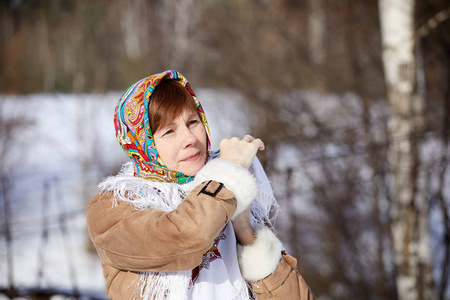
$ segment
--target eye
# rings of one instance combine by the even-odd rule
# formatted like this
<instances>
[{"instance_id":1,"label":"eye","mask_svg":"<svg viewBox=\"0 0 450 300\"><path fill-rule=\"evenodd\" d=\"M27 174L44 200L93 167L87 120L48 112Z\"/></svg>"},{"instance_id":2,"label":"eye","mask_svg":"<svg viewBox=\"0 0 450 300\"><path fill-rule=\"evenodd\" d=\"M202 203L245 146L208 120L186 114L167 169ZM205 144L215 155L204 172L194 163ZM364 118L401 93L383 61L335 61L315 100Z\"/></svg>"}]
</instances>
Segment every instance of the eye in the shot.
<instances>
[{"instance_id":1,"label":"eye","mask_svg":"<svg viewBox=\"0 0 450 300\"><path fill-rule=\"evenodd\" d=\"M200 118L197 116L192 117L187 123L187 126L194 125L200 123Z\"/></svg>"},{"instance_id":2,"label":"eye","mask_svg":"<svg viewBox=\"0 0 450 300\"><path fill-rule=\"evenodd\" d=\"M173 131L172 129L171 129L167 130L161 135L164 136L168 135L174 132Z\"/></svg>"},{"instance_id":3,"label":"eye","mask_svg":"<svg viewBox=\"0 0 450 300\"><path fill-rule=\"evenodd\" d=\"M190 121L187 123L187 126L193 125L199 122L198 120L194 119Z\"/></svg>"},{"instance_id":4,"label":"eye","mask_svg":"<svg viewBox=\"0 0 450 300\"><path fill-rule=\"evenodd\" d=\"M173 128L169 128L165 127L167 128L162 128L158 130L155 134L155 136L157 136L161 138L162 137L169 135L174 132Z\"/></svg>"}]
</instances>

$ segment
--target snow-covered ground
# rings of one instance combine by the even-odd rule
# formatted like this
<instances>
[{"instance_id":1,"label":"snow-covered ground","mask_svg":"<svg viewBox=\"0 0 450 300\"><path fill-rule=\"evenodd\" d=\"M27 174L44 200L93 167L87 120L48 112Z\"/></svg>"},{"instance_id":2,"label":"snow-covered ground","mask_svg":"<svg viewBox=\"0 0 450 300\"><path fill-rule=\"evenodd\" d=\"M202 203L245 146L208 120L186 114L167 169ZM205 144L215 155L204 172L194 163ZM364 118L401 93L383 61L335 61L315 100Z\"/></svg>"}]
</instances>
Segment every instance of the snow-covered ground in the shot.
<instances>
[{"instance_id":1,"label":"snow-covered ground","mask_svg":"<svg viewBox=\"0 0 450 300\"><path fill-rule=\"evenodd\" d=\"M0 96L0 121L13 120L21 126L7 134L0 129L0 171L0 211L2 231L0 235L0 288L7 287L12 283L17 287L35 287L85 291L105 296L104 283L100 261L95 252L90 252L85 220L85 205L97 190L96 185L105 176L115 174L123 163L129 161L114 136L113 115L120 93L90 95L42 94L23 96ZM281 113L302 125L302 133L306 136L313 137L319 132L307 111L313 111L321 123L333 129L348 127L358 128L361 123L361 105L351 93L340 98L301 92L293 101L285 104L286 111ZM276 169L283 170L288 167L301 166L293 175L298 193L293 196L289 209L306 214L314 213L313 205L314 197L310 191L313 181L323 180L318 163L321 155L331 158L334 164L344 163L345 157L339 158L346 150L331 141L324 141L319 151L302 152L292 145L279 146L280 155L275 158ZM247 110L241 95L229 90L196 89L196 93L204 108L210 125L213 149L217 149L221 139L244 135L249 132L249 124L254 116ZM438 149L442 148L438 139L431 137L423 148L423 159L429 166L440 155ZM369 180L373 172L360 157L354 157L355 163L359 164L361 182ZM285 173L272 178L279 195L286 195ZM385 107L374 105L370 117L380 121L381 126L386 115ZM435 211L429 225L434 233L438 234L441 222ZM435 239L432 244L434 256L440 261L443 255L442 249ZM276 227L286 228L289 218L280 218ZM382 129L374 126L372 136L383 138ZM13 238L11 244L6 243L6 222ZM317 263L319 267L326 273L326 263ZM448 185L445 194L450 193ZM5 135L9 137L5 144Z\"/></svg>"},{"instance_id":2,"label":"snow-covered ground","mask_svg":"<svg viewBox=\"0 0 450 300\"><path fill-rule=\"evenodd\" d=\"M102 177L116 172L122 163L129 161L114 136L113 117L115 106L121 94L116 92L102 95L41 94L24 96L1 96L0 101L0 113L2 119L24 121L20 128L14 131L7 144L1 150L6 152L6 159L2 162L2 171L10 170L7 183L9 188L6 197L10 206L8 213L4 202L0 203L3 227L7 221L13 238L8 250L4 234L0 235L0 287L6 287L12 282L16 286L28 288L32 287L74 289L104 293L104 282L99 258L96 254L87 251L89 243L86 230L84 209L87 201L96 193L96 186ZM217 148L222 137L243 136L248 130L247 118L239 95L230 91L216 92L206 89L196 91L206 112L211 132L213 150ZM12 259L8 264L8 252Z\"/></svg>"}]
</instances>

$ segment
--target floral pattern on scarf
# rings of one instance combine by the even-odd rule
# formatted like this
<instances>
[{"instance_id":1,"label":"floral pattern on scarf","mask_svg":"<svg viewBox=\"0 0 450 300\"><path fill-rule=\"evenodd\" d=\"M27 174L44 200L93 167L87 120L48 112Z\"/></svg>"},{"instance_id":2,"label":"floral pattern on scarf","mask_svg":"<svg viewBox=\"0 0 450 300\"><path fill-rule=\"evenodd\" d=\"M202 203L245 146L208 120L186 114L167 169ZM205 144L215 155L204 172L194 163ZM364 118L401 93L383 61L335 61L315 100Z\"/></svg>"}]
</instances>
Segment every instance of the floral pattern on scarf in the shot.
<instances>
[{"instance_id":1,"label":"floral pattern on scarf","mask_svg":"<svg viewBox=\"0 0 450 300\"><path fill-rule=\"evenodd\" d=\"M121 97L116 107L114 119L114 124L117 138L123 149L131 159L134 165L134 176L145 179L163 182L169 182L182 184L189 181L193 178L180 172L168 169L161 160L158 154L150 127L149 115L148 108L152 93L160 82L165 79L170 79L175 80L183 86L191 94L193 99L200 114L202 123L205 127L207 138L207 153L210 154L210 132L204 111L189 83L182 74L174 70L168 70L163 72L149 76L140 80L128 88Z\"/></svg>"}]
</instances>

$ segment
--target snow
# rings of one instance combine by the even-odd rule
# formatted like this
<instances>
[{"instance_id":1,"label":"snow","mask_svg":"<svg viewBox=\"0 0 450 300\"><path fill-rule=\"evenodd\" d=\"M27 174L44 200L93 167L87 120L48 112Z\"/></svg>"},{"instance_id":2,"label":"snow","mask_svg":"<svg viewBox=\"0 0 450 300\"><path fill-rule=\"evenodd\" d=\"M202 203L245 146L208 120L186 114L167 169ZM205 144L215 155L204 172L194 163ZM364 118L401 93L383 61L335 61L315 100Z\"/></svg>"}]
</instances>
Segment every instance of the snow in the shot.
<instances>
[{"instance_id":1,"label":"snow","mask_svg":"<svg viewBox=\"0 0 450 300\"><path fill-rule=\"evenodd\" d=\"M42 288L75 289L86 292L94 292L105 297L103 276L100 261L96 253L88 252L87 248L89 244L85 221L85 204L96 192L96 186L101 178L115 173L122 163L129 161L115 138L113 122L114 109L122 93L88 94L41 94L22 96L6 95L0 97L0 115L3 120L26 120L25 124L13 134L7 148L3 148L7 155L7 159L3 164L3 171L12 170L8 177L9 181L10 211L6 212L2 201L0 212L4 224L8 212L13 241L10 249L13 258L11 262L13 283L15 286L29 288L38 286ZM243 98L236 92L223 90L219 93L208 89L201 89L196 91L206 113L210 127L212 148L217 149L222 137L243 136L249 129ZM3 233L0 240L0 287L8 287L9 269L6 262L8 250ZM83 171L83 163L89 163L91 168Z\"/></svg>"},{"instance_id":2,"label":"snow","mask_svg":"<svg viewBox=\"0 0 450 300\"><path fill-rule=\"evenodd\" d=\"M89 245L85 221L85 204L97 191L96 185L103 177L117 173L122 163L129 161L115 138L113 122L114 109L121 93L112 93L91 95L43 94L23 96L0 96L0 119L18 119L27 121L20 129L13 132L7 148L0 148L0 153L6 149L7 160L2 161L2 172L8 172L10 211L5 212L4 201L0 202L0 226L4 224L8 212L13 239L12 248L13 279L16 286L28 287L56 288L70 290L76 288L84 292L96 293L105 296L104 283L100 261L96 253L87 251ZM346 172L345 160L351 159L358 167L361 181L369 181L374 171L357 154L349 158L344 155L349 151L332 140L325 140L309 146L308 152L291 144L281 145L275 158L275 175L271 177L272 185L277 187L275 195L286 195L287 190L285 169L293 167L292 180L296 185L288 202L281 203L283 214L286 209L293 209L299 218L307 215L321 217L313 203L316 196L312 190L313 184L326 181L320 168L325 160L331 175L337 177ZM362 109L358 99L352 93L343 96L321 95L306 91L297 91L283 99L286 117L295 118L312 137L319 133L311 116L332 130L334 134L339 134L339 128L360 128ZM197 89L196 93L203 106L210 125L212 148L217 149L221 139L250 133L249 125L255 117L246 106L243 96L232 90ZM426 164L441 167L436 157L440 157L443 146L437 137L429 136L421 152ZM7 245L3 233L0 237L0 287L8 286ZM374 102L370 114L373 123L386 119L386 107ZM383 121L379 127L371 126L372 133L381 140L385 139ZM368 209L368 198L363 198L353 209L363 212ZM434 211L430 226L435 234L439 234L437 212ZM318 261L318 271L328 275L330 267L326 262ZM277 228L286 228L289 218L278 218ZM433 247L433 254L438 254L440 260L443 254L437 243ZM367 236L361 242L370 246L373 237ZM387 211L387 201L380 201L380 210ZM432 177L430 186L433 190L437 185L436 178ZM447 183L445 193L450 192Z\"/></svg>"}]
</instances>

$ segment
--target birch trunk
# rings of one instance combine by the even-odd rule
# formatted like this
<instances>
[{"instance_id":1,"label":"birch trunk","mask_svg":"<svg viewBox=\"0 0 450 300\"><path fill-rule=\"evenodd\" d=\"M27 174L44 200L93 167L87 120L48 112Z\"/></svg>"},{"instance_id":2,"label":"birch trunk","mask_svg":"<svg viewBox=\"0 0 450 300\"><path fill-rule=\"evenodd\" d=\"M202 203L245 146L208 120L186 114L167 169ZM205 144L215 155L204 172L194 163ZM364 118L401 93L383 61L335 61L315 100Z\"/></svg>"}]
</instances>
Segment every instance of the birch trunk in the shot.
<instances>
[{"instance_id":1,"label":"birch trunk","mask_svg":"<svg viewBox=\"0 0 450 300\"><path fill-rule=\"evenodd\" d=\"M128 58L137 59L148 54L148 16L147 5L142 1L134 0L128 2L121 11L121 17L120 22L123 34L125 48Z\"/></svg>"},{"instance_id":2,"label":"birch trunk","mask_svg":"<svg viewBox=\"0 0 450 300\"><path fill-rule=\"evenodd\" d=\"M431 258L428 237L428 213L429 209L425 192L426 173L420 163L419 142L423 131L424 103L424 97L417 92L417 67L414 52L415 45L413 20L414 16L414 0L379 0L380 19L383 48L383 61L388 98L391 110L389 125L390 144L389 163L393 176L390 195L391 199L390 215L391 219L391 231L393 239L393 250L396 274L395 274L398 297L399 300L435 299L435 294L431 268Z\"/></svg>"},{"instance_id":3,"label":"birch trunk","mask_svg":"<svg viewBox=\"0 0 450 300\"><path fill-rule=\"evenodd\" d=\"M169 1L164 1L162 7L162 18L164 34L164 37L167 37L166 46L167 47L166 54L169 58L169 65L176 69L180 69L184 68L189 59L193 59L190 56L191 52L190 51L193 45L191 39L190 32L192 31L191 27L199 20L201 12L200 11L194 0L183 0L179 1L171 0Z\"/></svg>"},{"instance_id":4,"label":"birch trunk","mask_svg":"<svg viewBox=\"0 0 450 300\"><path fill-rule=\"evenodd\" d=\"M308 35L309 47L311 59L316 65L321 66L325 63L325 48L326 18L323 6L323 0L309 0L308 3L310 12L308 16Z\"/></svg>"}]
</instances>

